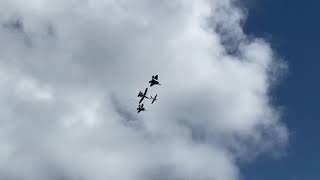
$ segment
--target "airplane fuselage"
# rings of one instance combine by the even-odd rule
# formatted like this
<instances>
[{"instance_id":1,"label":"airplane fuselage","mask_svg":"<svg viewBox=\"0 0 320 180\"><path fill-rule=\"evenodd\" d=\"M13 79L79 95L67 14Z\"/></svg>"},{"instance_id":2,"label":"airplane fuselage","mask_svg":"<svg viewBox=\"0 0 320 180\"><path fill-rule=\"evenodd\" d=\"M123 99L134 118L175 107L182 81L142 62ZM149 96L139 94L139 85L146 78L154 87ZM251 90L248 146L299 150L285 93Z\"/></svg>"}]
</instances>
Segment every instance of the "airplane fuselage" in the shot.
<instances>
[{"instance_id":1,"label":"airplane fuselage","mask_svg":"<svg viewBox=\"0 0 320 180\"><path fill-rule=\"evenodd\" d=\"M151 88L153 85L162 85L156 80L153 79L149 81L150 85Z\"/></svg>"}]
</instances>

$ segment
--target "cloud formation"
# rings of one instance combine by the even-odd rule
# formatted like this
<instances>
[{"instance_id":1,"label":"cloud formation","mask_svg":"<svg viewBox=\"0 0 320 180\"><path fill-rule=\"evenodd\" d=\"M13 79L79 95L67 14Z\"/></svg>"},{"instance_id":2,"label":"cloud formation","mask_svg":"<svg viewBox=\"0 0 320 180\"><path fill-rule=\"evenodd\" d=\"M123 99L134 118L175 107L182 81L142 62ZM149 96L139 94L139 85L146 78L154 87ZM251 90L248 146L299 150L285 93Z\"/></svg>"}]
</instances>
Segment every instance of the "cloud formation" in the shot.
<instances>
[{"instance_id":1,"label":"cloud formation","mask_svg":"<svg viewBox=\"0 0 320 180\"><path fill-rule=\"evenodd\" d=\"M136 180L165 179L176 180L195 179L238 180L240 175L238 162L243 160L285 145L288 139L287 130L281 121L281 114L271 103L270 89L276 77L275 71L281 62L274 54L268 42L258 38L249 38L243 33L241 25L245 19L245 13L235 5L236 0L163 0L159 1L143 0L132 1L124 0L77 0L67 1L29 0L0 1L0 179L20 180L87 180L91 179ZM143 90L154 73L158 74L163 85L150 88L151 95L158 93L158 101L152 105L145 103L147 111L140 114L135 113L138 100L136 96L138 91Z\"/></svg>"}]
</instances>

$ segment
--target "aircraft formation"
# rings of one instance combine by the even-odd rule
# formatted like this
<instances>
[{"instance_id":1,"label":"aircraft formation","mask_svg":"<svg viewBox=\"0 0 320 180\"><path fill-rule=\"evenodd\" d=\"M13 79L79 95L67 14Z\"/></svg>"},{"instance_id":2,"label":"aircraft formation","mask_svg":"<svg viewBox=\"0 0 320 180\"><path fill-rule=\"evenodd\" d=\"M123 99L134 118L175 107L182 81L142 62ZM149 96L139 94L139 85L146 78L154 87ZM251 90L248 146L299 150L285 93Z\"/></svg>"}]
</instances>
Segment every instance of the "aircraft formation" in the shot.
<instances>
[{"instance_id":1,"label":"aircraft formation","mask_svg":"<svg viewBox=\"0 0 320 180\"><path fill-rule=\"evenodd\" d=\"M153 104L157 99L157 93L153 98L152 96L148 97L147 94L148 88L146 88L143 94L141 91L139 92L137 97L140 97L139 105L137 109L137 112L140 113L142 111L146 111L145 107L144 109L144 104L142 103L144 99L148 99L152 100L151 104ZM161 85L158 80L158 75L153 75L151 80L149 81L150 87L151 87L155 85Z\"/></svg>"}]
</instances>

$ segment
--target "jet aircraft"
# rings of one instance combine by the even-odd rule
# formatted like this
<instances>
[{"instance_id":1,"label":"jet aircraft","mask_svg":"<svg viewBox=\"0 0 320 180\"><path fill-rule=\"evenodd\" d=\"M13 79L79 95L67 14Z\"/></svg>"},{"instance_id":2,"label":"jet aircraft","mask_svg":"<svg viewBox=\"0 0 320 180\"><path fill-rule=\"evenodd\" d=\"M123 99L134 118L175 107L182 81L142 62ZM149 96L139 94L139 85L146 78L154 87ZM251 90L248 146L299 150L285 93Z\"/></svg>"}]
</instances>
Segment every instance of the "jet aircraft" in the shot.
<instances>
[{"instance_id":1,"label":"jet aircraft","mask_svg":"<svg viewBox=\"0 0 320 180\"><path fill-rule=\"evenodd\" d=\"M146 96L148 88L146 88L144 93L143 93L140 91L138 95L138 97L141 97L141 100L140 98L139 105L144 99L145 98L150 99Z\"/></svg>"},{"instance_id":2,"label":"jet aircraft","mask_svg":"<svg viewBox=\"0 0 320 180\"><path fill-rule=\"evenodd\" d=\"M144 104L142 102L141 106L139 103L139 108L138 106L137 110L139 114L141 111L146 111L145 107L144 109Z\"/></svg>"},{"instance_id":3,"label":"jet aircraft","mask_svg":"<svg viewBox=\"0 0 320 180\"><path fill-rule=\"evenodd\" d=\"M149 81L150 85L151 88L153 85L161 85L158 80L158 75L154 75L153 77L152 75L152 80Z\"/></svg>"},{"instance_id":4,"label":"jet aircraft","mask_svg":"<svg viewBox=\"0 0 320 180\"><path fill-rule=\"evenodd\" d=\"M152 104L157 100L157 93L154 98L151 96L150 99L152 99L151 105Z\"/></svg>"}]
</instances>

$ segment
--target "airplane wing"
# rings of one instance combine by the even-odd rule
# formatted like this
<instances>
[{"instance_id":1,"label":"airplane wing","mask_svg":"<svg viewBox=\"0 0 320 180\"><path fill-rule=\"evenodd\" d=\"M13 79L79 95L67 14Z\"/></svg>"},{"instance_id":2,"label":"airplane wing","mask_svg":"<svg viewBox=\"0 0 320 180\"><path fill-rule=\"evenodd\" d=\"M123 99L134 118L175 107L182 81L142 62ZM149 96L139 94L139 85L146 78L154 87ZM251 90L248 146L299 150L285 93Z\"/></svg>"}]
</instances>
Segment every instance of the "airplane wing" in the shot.
<instances>
[{"instance_id":1,"label":"airplane wing","mask_svg":"<svg viewBox=\"0 0 320 180\"><path fill-rule=\"evenodd\" d=\"M150 87L153 87L151 86L155 85L155 80L152 80L148 83L150 83Z\"/></svg>"},{"instance_id":2,"label":"airplane wing","mask_svg":"<svg viewBox=\"0 0 320 180\"><path fill-rule=\"evenodd\" d=\"M155 79L158 80L158 75L157 76L156 74Z\"/></svg>"},{"instance_id":3,"label":"airplane wing","mask_svg":"<svg viewBox=\"0 0 320 180\"><path fill-rule=\"evenodd\" d=\"M142 102L145 96L142 96L139 102L139 104Z\"/></svg>"},{"instance_id":4,"label":"airplane wing","mask_svg":"<svg viewBox=\"0 0 320 180\"><path fill-rule=\"evenodd\" d=\"M156 100L157 95L156 93L156 95L153 99L151 104L153 104L157 99Z\"/></svg>"},{"instance_id":5,"label":"airplane wing","mask_svg":"<svg viewBox=\"0 0 320 180\"><path fill-rule=\"evenodd\" d=\"M146 96L148 88L146 88L144 94L144 96Z\"/></svg>"}]
</instances>

